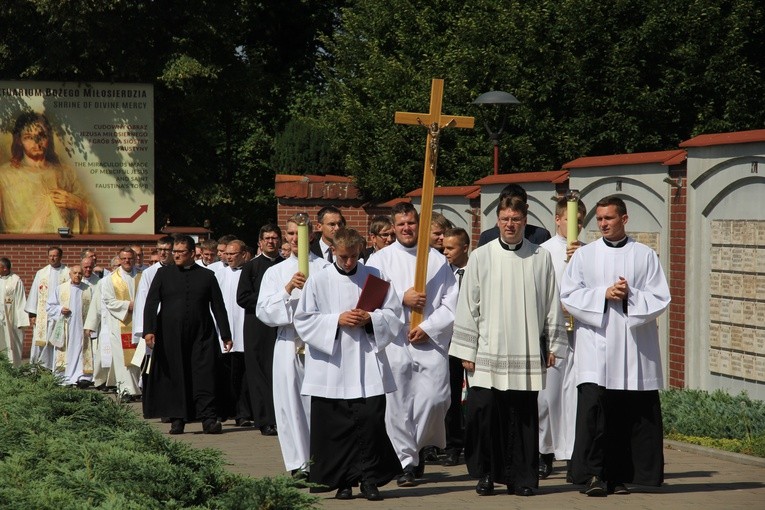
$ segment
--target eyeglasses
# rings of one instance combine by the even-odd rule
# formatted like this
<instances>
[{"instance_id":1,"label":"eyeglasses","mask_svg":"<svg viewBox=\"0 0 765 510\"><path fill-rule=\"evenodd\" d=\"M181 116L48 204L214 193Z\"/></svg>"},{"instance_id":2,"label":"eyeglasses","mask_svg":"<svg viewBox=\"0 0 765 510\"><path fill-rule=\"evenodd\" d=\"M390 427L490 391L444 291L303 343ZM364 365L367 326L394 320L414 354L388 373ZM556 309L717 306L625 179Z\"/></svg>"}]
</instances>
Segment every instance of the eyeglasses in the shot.
<instances>
[{"instance_id":1,"label":"eyeglasses","mask_svg":"<svg viewBox=\"0 0 765 510\"><path fill-rule=\"evenodd\" d=\"M506 224L506 223L519 224L525 220L527 218L523 217L515 217L511 218L500 218L498 219L499 223Z\"/></svg>"},{"instance_id":2,"label":"eyeglasses","mask_svg":"<svg viewBox=\"0 0 765 510\"><path fill-rule=\"evenodd\" d=\"M263 237L262 240L268 242L277 242L281 239L278 237Z\"/></svg>"}]
</instances>

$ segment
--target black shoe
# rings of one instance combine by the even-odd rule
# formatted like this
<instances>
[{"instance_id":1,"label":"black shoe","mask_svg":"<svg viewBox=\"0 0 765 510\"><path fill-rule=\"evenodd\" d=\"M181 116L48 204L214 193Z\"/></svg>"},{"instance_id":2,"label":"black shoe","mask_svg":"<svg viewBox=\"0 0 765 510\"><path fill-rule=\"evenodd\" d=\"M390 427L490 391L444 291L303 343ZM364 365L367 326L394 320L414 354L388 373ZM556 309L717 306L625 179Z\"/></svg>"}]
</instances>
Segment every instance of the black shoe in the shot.
<instances>
[{"instance_id":1,"label":"black shoe","mask_svg":"<svg viewBox=\"0 0 765 510\"><path fill-rule=\"evenodd\" d=\"M553 468L553 464L554 454L539 454L539 464L538 469L539 475L539 479L546 479L552 472Z\"/></svg>"},{"instance_id":2,"label":"black shoe","mask_svg":"<svg viewBox=\"0 0 765 510\"><path fill-rule=\"evenodd\" d=\"M535 495L534 494L533 489L529 487L518 487L520 488L515 488L514 493L515 495L520 496L526 497Z\"/></svg>"},{"instance_id":3,"label":"black shoe","mask_svg":"<svg viewBox=\"0 0 765 510\"><path fill-rule=\"evenodd\" d=\"M624 484L620 482L607 482L607 494L625 495L629 495L631 493Z\"/></svg>"},{"instance_id":4,"label":"black shoe","mask_svg":"<svg viewBox=\"0 0 765 510\"><path fill-rule=\"evenodd\" d=\"M429 446L421 449L420 462L421 465L423 460L427 462L438 462L439 458L438 457L438 449L434 446Z\"/></svg>"},{"instance_id":5,"label":"black shoe","mask_svg":"<svg viewBox=\"0 0 765 510\"><path fill-rule=\"evenodd\" d=\"M351 487L349 487L341 488L343 487L339 488L335 496L336 499L345 500L349 500L353 498L352 490Z\"/></svg>"},{"instance_id":6,"label":"black shoe","mask_svg":"<svg viewBox=\"0 0 765 510\"><path fill-rule=\"evenodd\" d=\"M254 423L250 420L246 418L237 418L235 421L236 425L240 427L252 427Z\"/></svg>"},{"instance_id":7,"label":"black shoe","mask_svg":"<svg viewBox=\"0 0 765 510\"><path fill-rule=\"evenodd\" d=\"M476 492L479 496L483 496L492 495L494 492L494 484L492 480L491 475L483 475L476 486Z\"/></svg>"},{"instance_id":8,"label":"black shoe","mask_svg":"<svg viewBox=\"0 0 765 510\"><path fill-rule=\"evenodd\" d=\"M402 474L398 477L397 482L398 487L411 487L416 486L414 470L413 466L407 466Z\"/></svg>"},{"instance_id":9,"label":"black shoe","mask_svg":"<svg viewBox=\"0 0 765 510\"><path fill-rule=\"evenodd\" d=\"M208 434L222 434L222 424L219 420L215 419L208 419L203 422L203 433Z\"/></svg>"},{"instance_id":10,"label":"black shoe","mask_svg":"<svg viewBox=\"0 0 765 510\"><path fill-rule=\"evenodd\" d=\"M444 459L442 463L443 466L455 466L459 464L460 458L460 450L452 450L447 452Z\"/></svg>"},{"instance_id":11,"label":"black shoe","mask_svg":"<svg viewBox=\"0 0 765 510\"><path fill-rule=\"evenodd\" d=\"M606 484L597 476L592 476L585 486L585 488L581 491L588 496L593 497L603 497L607 495L607 491Z\"/></svg>"},{"instance_id":12,"label":"black shoe","mask_svg":"<svg viewBox=\"0 0 765 510\"><path fill-rule=\"evenodd\" d=\"M425 467L425 463L421 461L419 465L414 467L414 469L413 473L416 479L421 479L424 475Z\"/></svg>"},{"instance_id":13,"label":"black shoe","mask_svg":"<svg viewBox=\"0 0 765 510\"><path fill-rule=\"evenodd\" d=\"M171 425L169 433L174 435L179 434L184 434L185 425L184 420L180 419L174 419L171 421Z\"/></svg>"},{"instance_id":14,"label":"black shoe","mask_svg":"<svg viewBox=\"0 0 765 510\"><path fill-rule=\"evenodd\" d=\"M81 389L85 389L89 388L93 386L93 382L89 380L81 379L82 380L78 380L76 384L77 388Z\"/></svg>"},{"instance_id":15,"label":"black shoe","mask_svg":"<svg viewBox=\"0 0 765 510\"><path fill-rule=\"evenodd\" d=\"M303 481L308 481L309 475L308 471L306 471L303 469L295 469L291 471L291 475L293 479L293 480L302 482ZM347 489L350 490L350 488Z\"/></svg>"},{"instance_id":16,"label":"black shoe","mask_svg":"<svg viewBox=\"0 0 765 510\"><path fill-rule=\"evenodd\" d=\"M262 435L267 436L277 436L278 434L277 429L275 425L265 425L260 427L260 431Z\"/></svg>"},{"instance_id":17,"label":"black shoe","mask_svg":"<svg viewBox=\"0 0 765 510\"><path fill-rule=\"evenodd\" d=\"M376 484L364 482L362 481L360 485L360 492L367 500L372 501L379 501L383 499Z\"/></svg>"}]
</instances>

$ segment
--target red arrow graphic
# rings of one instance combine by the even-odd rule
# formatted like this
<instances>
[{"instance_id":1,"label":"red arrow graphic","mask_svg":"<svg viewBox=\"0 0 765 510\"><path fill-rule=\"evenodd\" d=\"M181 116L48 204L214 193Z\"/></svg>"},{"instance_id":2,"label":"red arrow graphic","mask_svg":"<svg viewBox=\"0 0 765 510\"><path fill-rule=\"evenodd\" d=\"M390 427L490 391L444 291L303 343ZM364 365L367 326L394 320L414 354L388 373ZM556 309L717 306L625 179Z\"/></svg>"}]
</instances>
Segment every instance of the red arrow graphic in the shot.
<instances>
[{"instance_id":1,"label":"red arrow graphic","mask_svg":"<svg viewBox=\"0 0 765 510\"><path fill-rule=\"evenodd\" d=\"M140 206L138 210L129 218L110 218L110 223L133 223L140 216L144 213L148 212L148 203Z\"/></svg>"}]
</instances>

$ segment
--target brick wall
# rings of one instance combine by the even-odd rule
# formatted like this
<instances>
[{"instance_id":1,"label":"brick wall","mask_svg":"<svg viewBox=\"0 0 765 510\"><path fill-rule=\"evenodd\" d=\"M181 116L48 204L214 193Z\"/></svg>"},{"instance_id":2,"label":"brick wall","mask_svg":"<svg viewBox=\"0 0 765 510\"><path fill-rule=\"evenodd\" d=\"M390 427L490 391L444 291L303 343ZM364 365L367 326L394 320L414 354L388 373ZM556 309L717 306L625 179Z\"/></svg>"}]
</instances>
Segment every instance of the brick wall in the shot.
<instances>
[{"instance_id":1,"label":"brick wall","mask_svg":"<svg viewBox=\"0 0 765 510\"><path fill-rule=\"evenodd\" d=\"M47 257L50 247L60 247L63 251L63 263L69 266L79 263L81 251L88 247L96 251L99 265L108 267L109 261L123 246L135 244L142 246L145 259L156 244L157 235L138 236L134 235L126 236L80 236L69 238L62 238L58 236L24 236L0 235L0 256L10 258L12 265L12 271L18 274L24 284L27 296L33 282L36 272L43 267L48 264ZM31 331L27 330L25 334L23 357L28 357L31 344Z\"/></svg>"},{"instance_id":2,"label":"brick wall","mask_svg":"<svg viewBox=\"0 0 765 510\"><path fill-rule=\"evenodd\" d=\"M673 388L686 388L685 327L685 296L686 242L686 171L683 165L683 169L670 170L670 178L683 178L683 187L678 189L672 188L672 196L669 211L670 242L669 253L669 271L667 275L672 299L669 308L669 346L668 350L669 372L669 386Z\"/></svg>"},{"instance_id":3,"label":"brick wall","mask_svg":"<svg viewBox=\"0 0 765 510\"><path fill-rule=\"evenodd\" d=\"M386 215L390 215L390 209L378 207L365 207L365 204L354 203L350 204L344 204L329 200L325 202L317 203L314 201L292 199L290 200L279 200L277 207L277 219L279 227L285 230L287 220L296 213L304 212L308 214L315 227L317 220L317 213L323 207L331 205L340 209L346 221L346 226L355 229L369 241L369 235L368 228L371 218L379 214Z\"/></svg>"}]
</instances>

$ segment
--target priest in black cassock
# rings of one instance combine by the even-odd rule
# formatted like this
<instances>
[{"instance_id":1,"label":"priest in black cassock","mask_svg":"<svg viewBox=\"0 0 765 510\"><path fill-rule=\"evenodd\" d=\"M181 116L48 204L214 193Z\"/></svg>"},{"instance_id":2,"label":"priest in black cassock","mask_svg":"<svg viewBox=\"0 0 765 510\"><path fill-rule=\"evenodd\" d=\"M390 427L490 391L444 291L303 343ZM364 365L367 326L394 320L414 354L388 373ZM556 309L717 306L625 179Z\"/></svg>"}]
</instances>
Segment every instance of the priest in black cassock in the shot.
<instances>
[{"instance_id":1,"label":"priest in black cassock","mask_svg":"<svg viewBox=\"0 0 765 510\"><path fill-rule=\"evenodd\" d=\"M143 395L145 418L171 417L170 434L182 434L187 421L202 420L204 433L220 433L222 429L215 406L215 367L219 345L213 315L218 326L226 352L232 348L231 333L221 291L213 272L194 263L195 243L191 237L183 235L175 238L173 246L174 265L164 267L158 270L149 290L145 306L143 336L152 353Z\"/></svg>"},{"instance_id":2,"label":"priest in black cassock","mask_svg":"<svg viewBox=\"0 0 765 510\"><path fill-rule=\"evenodd\" d=\"M268 224L261 227L259 234L260 255L249 261L242 267L237 294L237 304L245 309L244 328L244 349L245 371L255 426L260 428L261 434L269 436L277 435L276 421L273 398L273 387L272 382L274 349L278 327L267 326L256 317L256 307L262 278L268 268L285 260L279 254L282 236L281 230L276 224Z\"/></svg>"}]
</instances>

